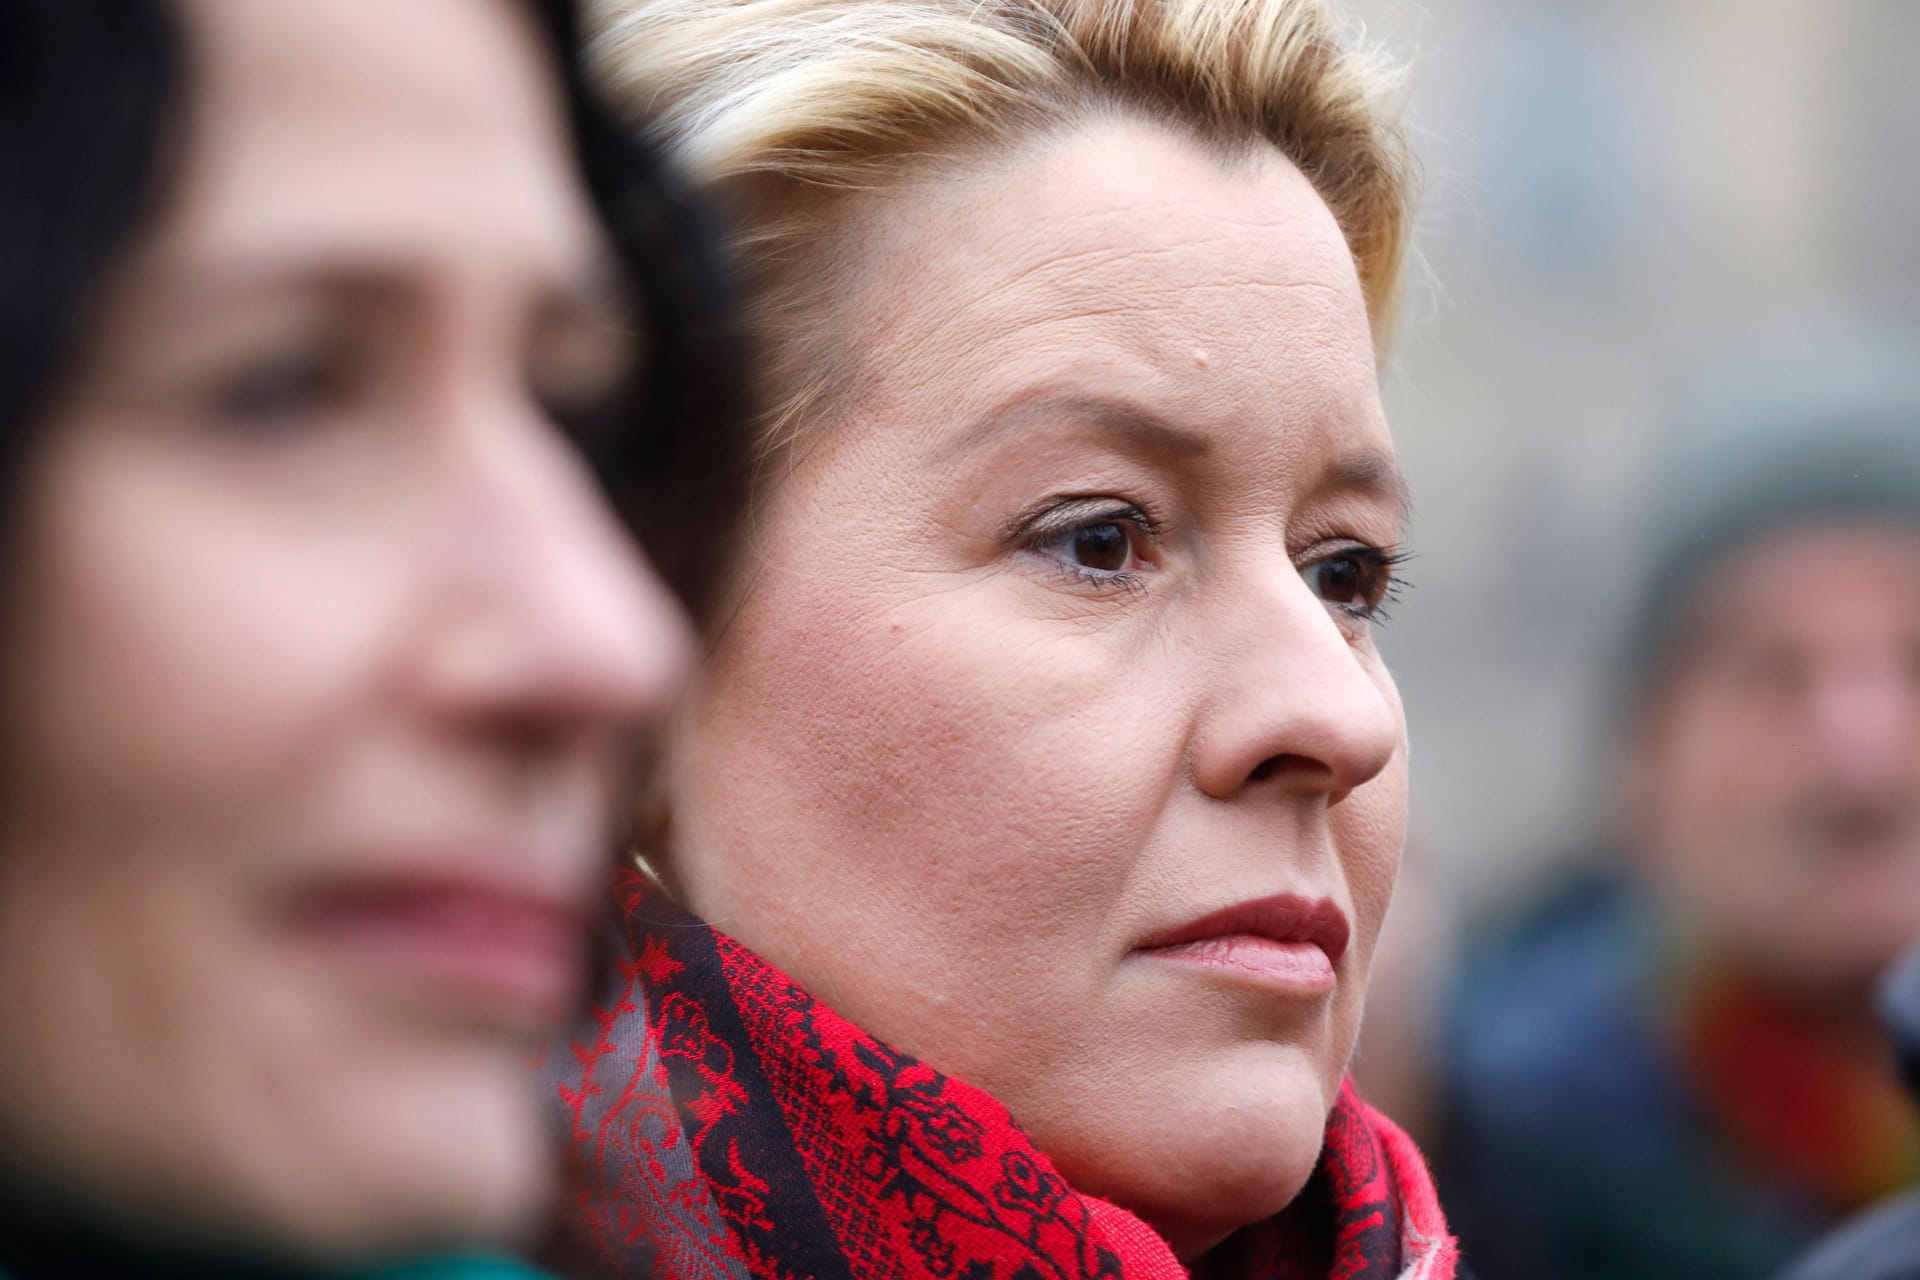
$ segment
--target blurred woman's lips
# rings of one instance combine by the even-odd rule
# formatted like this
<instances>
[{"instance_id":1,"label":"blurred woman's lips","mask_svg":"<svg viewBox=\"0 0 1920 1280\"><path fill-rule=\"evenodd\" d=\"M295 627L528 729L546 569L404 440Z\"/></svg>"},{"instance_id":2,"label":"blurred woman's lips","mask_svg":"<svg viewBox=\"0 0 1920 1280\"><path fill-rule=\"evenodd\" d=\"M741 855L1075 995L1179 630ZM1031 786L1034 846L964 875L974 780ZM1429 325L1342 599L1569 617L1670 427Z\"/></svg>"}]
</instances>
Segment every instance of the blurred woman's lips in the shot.
<instances>
[{"instance_id":1,"label":"blurred woman's lips","mask_svg":"<svg viewBox=\"0 0 1920 1280\"><path fill-rule=\"evenodd\" d=\"M1350 928L1345 914L1330 899L1283 894L1234 904L1148 938L1135 949L1137 955L1234 973L1301 995L1325 995L1337 984L1335 966L1348 945Z\"/></svg>"},{"instance_id":2,"label":"blurred woman's lips","mask_svg":"<svg viewBox=\"0 0 1920 1280\"><path fill-rule=\"evenodd\" d=\"M449 1011L518 1026L540 1026L565 1016L584 980L588 935L583 904L536 888L453 876L367 878L313 887L296 898L291 918L296 935L365 965L376 981L404 998L445 1005Z\"/></svg>"}]
</instances>

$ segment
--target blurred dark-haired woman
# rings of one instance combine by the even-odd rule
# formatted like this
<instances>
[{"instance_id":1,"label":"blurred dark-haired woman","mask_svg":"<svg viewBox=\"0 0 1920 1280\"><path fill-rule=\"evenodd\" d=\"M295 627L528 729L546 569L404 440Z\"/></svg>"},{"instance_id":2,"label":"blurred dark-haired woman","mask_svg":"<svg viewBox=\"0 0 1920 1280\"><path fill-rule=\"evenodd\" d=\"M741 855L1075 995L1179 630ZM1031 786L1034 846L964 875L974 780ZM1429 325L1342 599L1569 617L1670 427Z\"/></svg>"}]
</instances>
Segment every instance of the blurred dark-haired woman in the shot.
<instances>
[{"instance_id":1,"label":"blurred dark-haired woman","mask_svg":"<svg viewBox=\"0 0 1920 1280\"><path fill-rule=\"evenodd\" d=\"M696 595L731 493L733 372L700 223L652 161L599 119L579 85L566 6L520 0L0 0L0 695L0 1275L229 1277L326 1274L525 1242L549 1201L549 1142L534 1100L530 1056L575 1004L625 764L678 687L689 639L681 601Z\"/></svg>"}]
</instances>

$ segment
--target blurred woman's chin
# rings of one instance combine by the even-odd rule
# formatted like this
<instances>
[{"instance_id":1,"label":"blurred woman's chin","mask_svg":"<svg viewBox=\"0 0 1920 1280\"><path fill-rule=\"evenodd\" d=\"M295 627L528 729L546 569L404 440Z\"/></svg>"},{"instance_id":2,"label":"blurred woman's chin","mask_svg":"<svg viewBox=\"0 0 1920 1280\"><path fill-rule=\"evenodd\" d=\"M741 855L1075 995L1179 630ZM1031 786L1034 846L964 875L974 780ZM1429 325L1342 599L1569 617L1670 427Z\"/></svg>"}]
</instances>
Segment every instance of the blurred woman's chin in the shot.
<instances>
[{"instance_id":1,"label":"blurred woman's chin","mask_svg":"<svg viewBox=\"0 0 1920 1280\"><path fill-rule=\"evenodd\" d=\"M340 1071L302 1081L299 1114L278 1098L232 1099L242 1123L208 1121L193 1146L174 1139L164 1165L151 1160L111 1159L74 1148L33 1159L31 1193L53 1206L69 1206L87 1226L132 1239L326 1269L362 1267L396 1257L484 1247L513 1250L532 1244L544 1221L554 1189L550 1134L530 1117L525 1063L516 1061L511 1077L492 1067L478 1073L445 1072L436 1087L421 1079L404 1088L402 1071ZM291 1122L271 1128L254 1122L263 1104Z\"/></svg>"},{"instance_id":2,"label":"blurred woman's chin","mask_svg":"<svg viewBox=\"0 0 1920 1280\"><path fill-rule=\"evenodd\" d=\"M386 1156L386 1200L411 1212L391 1214L392 1229L398 1233L438 1234L442 1243L477 1242L505 1246L526 1244L550 1204L556 1173L551 1134L530 1105L536 1092L522 1048L503 1044L475 1052L469 1076L463 1081L426 1082L417 1092L414 1109L430 1113L430 1122L408 1133L395 1135L384 1153L368 1141L369 1163L378 1169L381 1155Z\"/></svg>"},{"instance_id":3,"label":"blurred woman's chin","mask_svg":"<svg viewBox=\"0 0 1920 1280\"><path fill-rule=\"evenodd\" d=\"M472 1045L411 1055L403 1067L388 1061L379 1072L340 1071L308 1091L310 1115L324 1118L333 1136L331 1142L304 1134L250 1144L261 1163L233 1169L234 1188L219 1201L254 1205L255 1222L233 1224L243 1235L298 1243L313 1259L337 1265L479 1245L512 1249L532 1242L555 1189L550 1134L529 1107L533 1089L527 1061L517 1047Z\"/></svg>"}]
</instances>

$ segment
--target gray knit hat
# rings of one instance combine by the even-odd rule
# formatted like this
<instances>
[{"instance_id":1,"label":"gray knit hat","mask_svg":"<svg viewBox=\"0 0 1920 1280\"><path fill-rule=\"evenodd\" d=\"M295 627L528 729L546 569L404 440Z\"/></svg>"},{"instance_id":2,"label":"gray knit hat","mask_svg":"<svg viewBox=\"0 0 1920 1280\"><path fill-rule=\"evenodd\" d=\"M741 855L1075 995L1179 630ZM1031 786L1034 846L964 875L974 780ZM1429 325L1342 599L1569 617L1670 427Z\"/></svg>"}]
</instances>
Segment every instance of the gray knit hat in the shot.
<instances>
[{"instance_id":1,"label":"gray knit hat","mask_svg":"<svg viewBox=\"0 0 1920 1280\"><path fill-rule=\"evenodd\" d=\"M1691 619L1697 590L1733 555L1769 532L1794 525L1857 517L1909 520L1920 530L1920 344L1884 338L1811 353L1802 349L1748 358L1704 383L1670 429L1652 491L1646 530L1650 554L1622 647L1620 674L1623 710L1631 712L1657 683L1677 638Z\"/></svg>"}]
</instances>

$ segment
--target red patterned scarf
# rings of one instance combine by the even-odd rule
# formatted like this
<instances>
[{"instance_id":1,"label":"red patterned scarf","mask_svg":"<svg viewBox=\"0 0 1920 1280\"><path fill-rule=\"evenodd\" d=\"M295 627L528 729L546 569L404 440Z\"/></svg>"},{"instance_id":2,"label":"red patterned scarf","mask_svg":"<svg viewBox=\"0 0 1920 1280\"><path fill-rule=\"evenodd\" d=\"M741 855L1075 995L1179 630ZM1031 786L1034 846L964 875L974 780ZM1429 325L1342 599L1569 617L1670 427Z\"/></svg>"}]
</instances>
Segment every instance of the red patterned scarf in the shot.
<instances>
[{"instance_id":1,"label":"red patterned scarf","mask_svg":"<svg viewBox=\"0 0 1920 1280\"><path fill-rule=\"evenodd\" d=\"M1187 1274L1158 1235L1129 1213L1069 1187L999 1102L866 1035L752 952L671 905L638 873L623 873L618 888L624 936L606 996L567 1048L549 1061L549 1079L573 1138L575 1179L557 1257L570 1274L682 1280L1177 1280ZM1333 1109L1320 1162L1307 1188L1284 1214L1234 1235L1207 1260L1208 1271L1256 1280L1454 1280L1457 1261L1424 1162L1404 1134L1360 1099L1348 1082Z\"/></svg>"}]
</instances>

